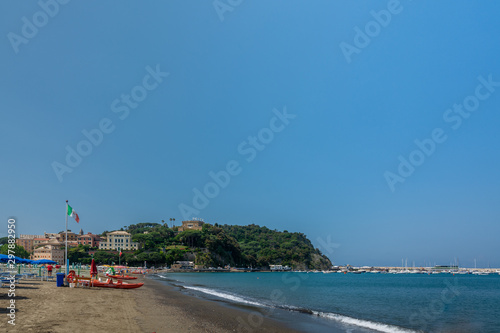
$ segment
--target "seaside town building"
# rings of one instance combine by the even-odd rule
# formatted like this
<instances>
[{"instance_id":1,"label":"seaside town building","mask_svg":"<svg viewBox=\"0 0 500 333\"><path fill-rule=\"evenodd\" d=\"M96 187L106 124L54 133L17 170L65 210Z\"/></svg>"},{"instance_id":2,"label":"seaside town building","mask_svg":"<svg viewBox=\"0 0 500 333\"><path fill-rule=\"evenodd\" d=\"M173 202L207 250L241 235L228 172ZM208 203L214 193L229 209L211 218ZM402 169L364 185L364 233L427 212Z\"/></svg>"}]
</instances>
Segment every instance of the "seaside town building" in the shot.
<instances>
[{"instance_id":1,"label":"seaside town building","mask_svg":"<svg viewBox=\"0 0 500 333\"><path fill-rule=\"evenodd\" d=\"M19 239L29 239L40 238L44 238L44 235L34 235L20 234L19 237Z\"/></svg>"},{"instance_id":2,"label":"seaside town building","mask_svg":"<svg viewBox=\"0 0 500 333\"><path fill-rule=\"evenodd\" d=\"M17 240L16 238L16 243L18 246L22 246L28 253L32 253L34 249L34 239L37 238L42 238L45 236L41 235L31 235L21 234Z\"/></svg>"},{"instance_id":3,"label":"seaside town building","mask_svg":"<svg viewBox=\"0 0 500 333\"><path fill-rule=\"evenodd\" d=\"M127 232L123 231L115 231L106 234L106 237L101 239L99 243L99 249L108 250L137 250L139 246L139 243L131 241L131 234Z\"/></svg>"},{"instance_id":4,"label":"seaside town building","mask_svg":"<svg viewBox=\"0 0 500 333\"><path fill-rule=\"evenodd\" d=\"M72 243L77 244L78 244L77 241L78 235L72 232L70 231L72 230L68 230L67 235L68 244ZM63 242L65 242L66 238L66 232L59 232L56 237L58 241Z\"/></svg>"},{"instance_id":5,"label":"seaside town building","mask_svg":"<svg viewBox=\"0 0 500 333\"><path fill-rule=\"evenodd\" d=\"M32 253L34 248L34 246L33 248L34 243L33 239L24 239L18 238L20 239L16 239L16 245L21 246L29 253Z\"/></svg>"},{"instance_id":6,"label":"seaside town building","mask_svg":"<svg viewBox=\"0 0 500 333\"><path fill-rule=\"evenodd\" d=\"M192 269L196 266L195 265L193 261L176 261L175 263L171 265L171 269Z\"/></svg>"},{"instance_id":7,"label":"seaside town building","mask_svg":"<svg viewBox=\"0 0 500 333\"><path fill-rule=\"evenodd\" d=\"M42 237L40 238L34 238L33 241L33 248L35 249L41 245L42 244L46 243L51 239L49 238Z\"/></svg>"},{"instance_id":8,"label":"seaside town building","mask_svg":"<svg viewBox=\"0 0 500 333\"><path fill-rule=\"evenodd\" d=\"M178 227L178 231L180 232L188 230L202 230L202 229L204 222L199 220L189 220L187 221L182 221L182 226Z\"/></svg>"},{"instance_id":9,"label":"seaside town building","mask_svg":"<svg viewBox=\"0 0 500 333\"><path fill-rule=\"evenodd\" d=\"M64 262L64 243L59 242L57 239L53 238L52 239L48 239L44 242L39 244L34 250L32 255L30 257L34 260L44 259L53 260L61 264Z\"/></svg>"},{"instance_id":10,"label":"seaside town building","mask_svg":"<svg viewBox=\"0 0 500 333\"><path fill-rule=\"evenodd\" d=\"M275 265L270 265L270 270L273 271L283 271L283 270L287 271L291 269L289 266Z\"/></svg>"},{"instance_id":11,"label":"seaside town building","mask_svg":"<svg viewBox=\"0 0 500 333\"><path fill-rule=\"evenodd\" d=\"M44 232L44 236L39 237L42 238L57 238L58 234L59 233L50 233Z\"/></svg>"},{"instance_id":12,"label":"seaside town building","mask_svg":"<svg viewBox=\"0 0 500 333\"><path fill-rule=\"evenodd\" d=\"M89 232L85 235L80 235L77 237L77 241L78 245L89 245L92 247L99 247L99 244L101 239L99 235L97 235L93 234Z\"/></svg>"},{"instance_id":13,"label":"seaside town building","mask_svg":"<svg viewBox=\"0 0 500 333\"><path fill-rule=\"evenodd\" d=\"M40 238L44 238L44 235L34 235L20 234L19 237L19 239L29 239Z\"/></svg>"}]
</instances>

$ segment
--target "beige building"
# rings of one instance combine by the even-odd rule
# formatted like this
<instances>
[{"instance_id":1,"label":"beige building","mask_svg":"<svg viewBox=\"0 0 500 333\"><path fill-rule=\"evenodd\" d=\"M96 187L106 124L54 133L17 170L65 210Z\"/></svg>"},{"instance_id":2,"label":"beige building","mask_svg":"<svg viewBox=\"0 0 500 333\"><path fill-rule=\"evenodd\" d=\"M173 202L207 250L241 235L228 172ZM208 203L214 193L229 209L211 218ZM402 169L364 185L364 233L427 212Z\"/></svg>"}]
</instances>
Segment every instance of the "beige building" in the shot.
<instances>
[{"instance_id":1,"label":"beige building","mask_svg":"<svg viewBox=\"0 0 500 333\"><path fill-rule=\"evenodd\" d=\"M204 223L203 221L195 220L190 220L186 221L182 221L182 226L178 227L178 231L180 232L188 230L202 230L202 228Z\"/></svg>"},{"instance_id":2,"label":"beige building","mask_svg":"<svg viewBox=\"0 0 500 333\"><path fill-rule=\"evenodd\" d=\"M139 246L139 243L131 241L131 234L127 232L123 231L115 231L106 234L106 237L101 239L99 243L99 249L106 250L137 250Z\"/></svg>"},{"instance_id":3,"label":"beige building","mask_svg":"<svg viewBox=\"0 0 500 333\"><path fill-rule=\"evenodd\" d=\"M33 241L33 248L36 249L38 247L42 244L46 243L51 239L47 238L34 238Z\"/></svg>"},{"instance_id":4,"label":"beige building","mask_svg":"<svg viewBox=\"0 0 500 333\"><path fill-rule=\"evenodd\" d=\"M32 256L31 254L31 259L35 260L44 259L53 260L60 264L63 264L65 251L64 250L64 244L60 242L55 239L50 239L43 243L40 243L34 250Z\"/></svg>"},{"instance_id":5,"label":"beige building","mask_svg":"<svg viewBox=\"0 0 500 333\"><path fill-rule=\"evenodd\" d=\"M45 236L40 236L40 238L57 238L58 234L59 233L49 233L45 232L44 235Z\"/></svg>"},{"instance_id":6,"label":"beige building","mask_svg":"<svg viewBox=\"0 0 500 333\"><path fill-rule=\"evenodd\" d=\"M34 235L20 234L19 237L19 239L27 239L42 238L45 236L41 235Z\"/></svg>"},{"instance_id":7,"label":"beige building","mask_svg":"<svg viewBox=\"0 0 500 333\"><path fill-rule=\"evenodd\" d=\"M24 239L18 238L20 239L16 239L16 245L21 246L29 253L32 253L33 251L33 247L34 243L33 239Z\"/></svg>"},{"instance_id":8,"label":"beige building","mask_svg":"<svg viewBox=\"0 0 500 333\"><path fill-rule=\"evenodd\" d=\"M72 232L70 231L72 230L68 230L67 235L68 244L69 243L73 243L73 242L77 243L78 237L79 235ZM56 239L61 242L65 242L66 238L66 232L62 232L58 234L57 233Z\"/></svg>"},{"instance_id":9,"label":"beige building","mask_svg":"<svg viewBox=\"0 0 500 333\"><path fill-rule=\"evenodd\" d=\"M21 234L17 240L16 238L16 243L18 246L22 246L28 253L32 253L34 249L35 242L34 239L37 238L42 238L45 236L41 235L31 235Z\"/></svg>"}]
</instances>

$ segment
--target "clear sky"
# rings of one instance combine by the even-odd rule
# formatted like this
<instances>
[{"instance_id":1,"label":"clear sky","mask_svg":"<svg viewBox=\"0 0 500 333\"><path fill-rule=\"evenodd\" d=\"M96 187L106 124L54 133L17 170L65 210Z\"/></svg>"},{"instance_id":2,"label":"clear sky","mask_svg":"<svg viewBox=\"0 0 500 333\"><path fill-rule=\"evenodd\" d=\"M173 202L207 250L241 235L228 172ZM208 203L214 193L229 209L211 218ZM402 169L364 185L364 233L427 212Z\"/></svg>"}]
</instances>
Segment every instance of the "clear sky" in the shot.
<instances>
[{"instance_id":1,"label":"clear sky","mask_svg":"<svg viewBox=\"0 0 500 333\"><path fill-rule=\"evenodd\" d=\"M136 223L176 219L177 226L184 218L199 217L210 223L265 225L272 229L302 232L337 264L368 265L400 265L402 258L408 259L408 265L447 264L458 258L462 266L500 267L500 178L499 174L500 68L500 4L492 2L418 1L160 1L70 1L43 0L39 2L0 1L0 129L1 217L5 222L0 236L6 236L8 216L17 217L17 233L34 234L64 230L66 199L79 214L81 223L69 220L69 229L98 233Z\"/></svg>"}]
</instances>

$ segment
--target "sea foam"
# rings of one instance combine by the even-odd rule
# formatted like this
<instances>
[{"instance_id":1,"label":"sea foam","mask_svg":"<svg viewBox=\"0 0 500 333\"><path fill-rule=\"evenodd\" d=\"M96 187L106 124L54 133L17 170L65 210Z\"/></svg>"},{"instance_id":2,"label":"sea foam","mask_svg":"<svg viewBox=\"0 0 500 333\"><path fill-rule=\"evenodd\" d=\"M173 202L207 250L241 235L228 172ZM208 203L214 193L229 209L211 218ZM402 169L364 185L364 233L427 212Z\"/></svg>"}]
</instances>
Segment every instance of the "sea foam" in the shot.
<instances>
[{"instance_id":1,"label":"sea foam","mask_svg":"<svg viewBox=\"0 0 500 333\"><path fill-rule=\"evenodd\" d=\"M391 325L364 320L350 317L333 313L329 313L316 311L311 311L292 306L278 306L282 309L294 312L298 312L315 315L326 319L333 320L340 323L365 328L376 331L387 333L416 333L417 331L407 329ZM252 301L239 296L206 288L190 286L184 286L184 288L194 290L234 302L262 307L271 307L263 303Z\"/></svg>"},{"instance_id":2,"label":"sea foam","mask_svg":"<svg viewBox=\"0 0 500 333\"><path fill-rule=\"evenodd\" d=\"M323 318L334 320L341 323L346 324L352 325L369 329L381 332L388 333L415 333L418 331L415 331L391 325L375 322L350 317L333 313L329 313L314 311L312 311L313 314Z\"/></svg>"},{"instance_id":3,"label":"sea foam","mask_svg":"<svg viewBox=\"0 0 500 333\"><path fill-rule=\"evenodd\" d=\"M248 300L238 296L209 289L200 287L186 286L184 286L184 288L198 291L225 299L244 304L247 304L262 307L266 307L266 305L262 303L257 302Z\"/></svg>"}]
</instances>

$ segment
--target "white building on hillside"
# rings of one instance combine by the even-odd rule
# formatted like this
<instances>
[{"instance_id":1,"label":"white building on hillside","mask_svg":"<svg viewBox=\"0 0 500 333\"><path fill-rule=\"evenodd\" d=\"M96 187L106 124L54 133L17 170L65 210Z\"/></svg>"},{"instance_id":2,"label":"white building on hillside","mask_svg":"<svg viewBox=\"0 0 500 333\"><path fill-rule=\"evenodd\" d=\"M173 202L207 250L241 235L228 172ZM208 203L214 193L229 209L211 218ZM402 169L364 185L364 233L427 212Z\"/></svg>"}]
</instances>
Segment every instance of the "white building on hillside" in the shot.
<instances>
[{"instance_id":1,"label":"white building on hillside","mask_svg":"<svg viewBox=\"0 0 500 333\"><path fill-rule=\"evenodd\" d=\"M137 250L139 246L139 243L131 241L131 234L127 232L123 231L116 231L107 233L105 238L101 239L99 245L99 249L106 250Z\"/></svg>"}]
</instances>

